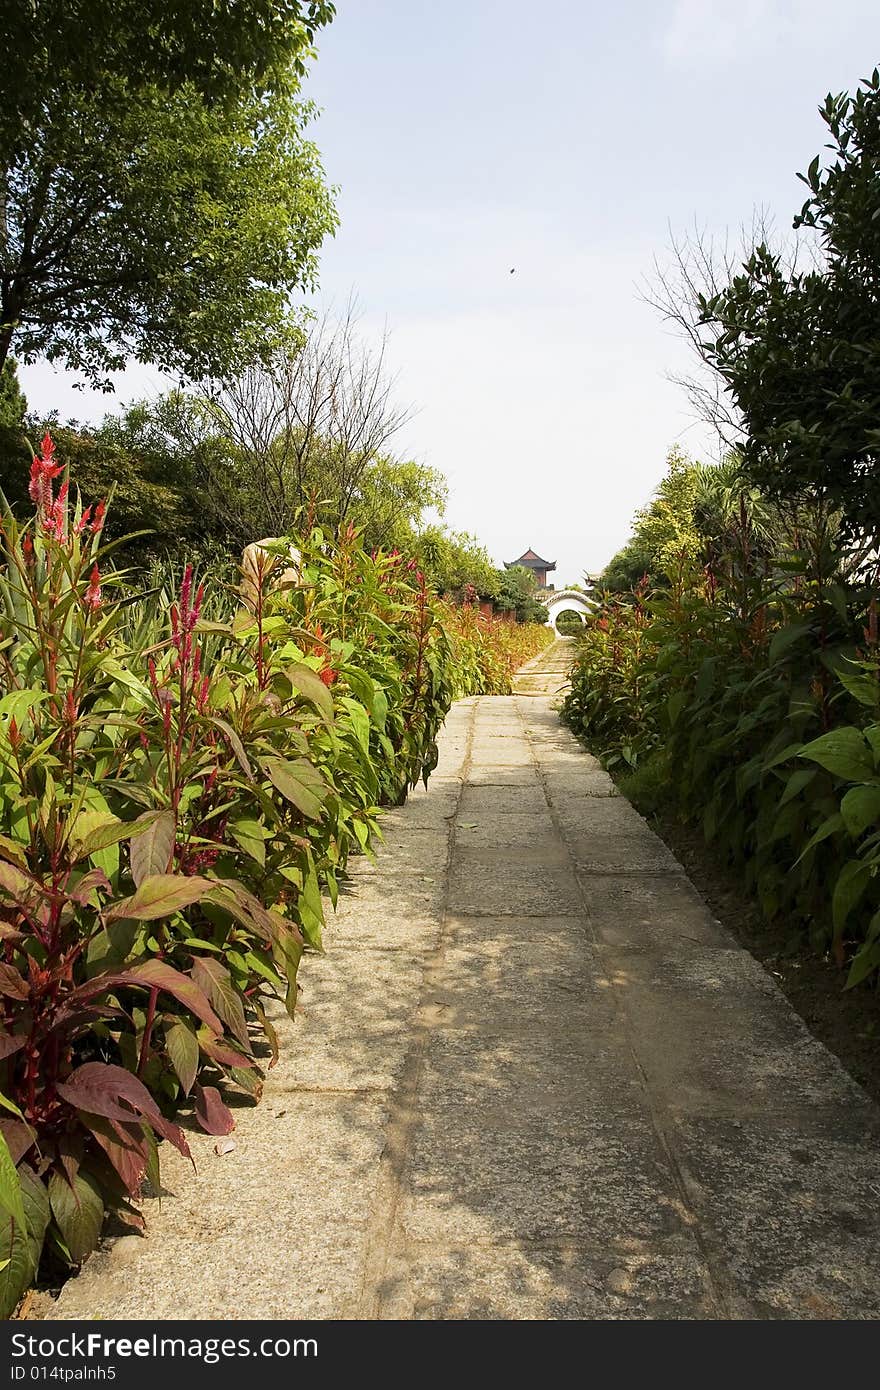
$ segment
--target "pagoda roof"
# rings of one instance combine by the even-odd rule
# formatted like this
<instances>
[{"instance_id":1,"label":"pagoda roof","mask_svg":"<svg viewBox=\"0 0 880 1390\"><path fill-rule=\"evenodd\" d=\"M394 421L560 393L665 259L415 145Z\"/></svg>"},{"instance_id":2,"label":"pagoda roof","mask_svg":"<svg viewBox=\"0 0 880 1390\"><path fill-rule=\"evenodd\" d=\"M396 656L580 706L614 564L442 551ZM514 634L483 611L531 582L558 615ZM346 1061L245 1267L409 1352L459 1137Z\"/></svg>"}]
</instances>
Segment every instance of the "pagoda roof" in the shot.
<instances>
[{"instance_id":1,"label":"pagoda roof","mask_svg":"<svg viewBox=\"0 0 880 1390\"><path fill-rule=\"evenodd\" d=\"M544 569L550 571L556 569L556 562L547 561L541 558L533 549L529 548L516 560L507 563L506 567L524 566L524 567Z\"/></svg>"}]
</instances>

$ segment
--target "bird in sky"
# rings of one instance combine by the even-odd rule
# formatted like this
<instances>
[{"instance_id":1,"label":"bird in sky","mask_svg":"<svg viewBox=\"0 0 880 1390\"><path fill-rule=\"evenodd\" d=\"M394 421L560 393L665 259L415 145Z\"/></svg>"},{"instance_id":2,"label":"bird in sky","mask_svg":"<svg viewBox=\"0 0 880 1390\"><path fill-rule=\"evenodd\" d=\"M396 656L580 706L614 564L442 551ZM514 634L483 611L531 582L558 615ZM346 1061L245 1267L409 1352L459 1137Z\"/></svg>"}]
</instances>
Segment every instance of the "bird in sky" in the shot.
<instances>
[{"instance_id":1,"label":"bird in sky","mask_svg":"<svg viewBox=\"0 0 880 1390\"><path fill-rule=\"evenodd\" d=\"M511 274L511 275L515 273L515 268L511 268L509 273Z\"/></svg>"}]
</instances>

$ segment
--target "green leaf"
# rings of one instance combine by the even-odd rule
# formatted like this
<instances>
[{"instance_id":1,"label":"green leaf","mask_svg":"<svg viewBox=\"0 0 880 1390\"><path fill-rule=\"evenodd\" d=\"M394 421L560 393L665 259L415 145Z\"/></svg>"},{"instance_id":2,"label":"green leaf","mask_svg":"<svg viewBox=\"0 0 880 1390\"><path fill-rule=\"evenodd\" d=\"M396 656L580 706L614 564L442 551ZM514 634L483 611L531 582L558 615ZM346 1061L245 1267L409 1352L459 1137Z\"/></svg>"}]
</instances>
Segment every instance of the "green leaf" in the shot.
<instances>
[{"instance_id":1,"label":"green leaf","mask_svg":"<svg viewBox=\"0 0 880 1390\"><path fill-rule=\"evenodd\" d=\"M204 898L217 886L216 881L198 875L164 874L155 874L147 877L140 883L134 895L118 902L104 916L108 923L119 919L156 920L168 916Z\"/></svg>"},{"instance_id":2,"label":"green leaf","mask_svg":"<svg viewBox=\"0 0 880 1390\"><path fill-rule=\"evenodd\" d=\"M301 662L286 668L285 673L293 686L297 690L316 707L328 725L332 723L334 715L332 694L314 670Z\"/></svg>"},{"instance_id":3,"label":"green leaf","mask_svg":"<svg viewBox=\"0 0 880 1390\"><path fill-rule=\"evenodd\" d=\"M848 673L838 669L837 676L848 692L861 704L867 707L876 708L880 702L880 685L875 677L864 674Z\"/></svg>"},{"instance_id":4,"label":"green leaf","mask_svg":"<svg viewBox=\"0 0 880 1390\"><path fill-rule=\"evenodd\" d=\"M124 840L142 836L150 829L154 821L168 813L161 811L148 811L133 821L125 821L95 810L83 810L77 818L71 838L71 849L76 859L90 856L97 852L108 848Z\"/></svg>"},{"instance_id":5,"label":"green leaf","mask_svg":"<svg viewBox=\"0 0 880 1390\"><path fill-rule=\"evenodd\" d=\"M869 826L875 823L880 817L880 785L861 785L848 790L841 802L841 811L847 830L854 839L859 838Z\"/></svg>"},{"instance_id":6,"label":"green leaf","mask_svg":"<svg viewBox=\"0 0 880 1390\"><path fill-rule=\"evenodd\" d=\"M228 722L216 716L212 716L211 721L223 734L229 743L238 762L249 781L253 778L252 768L239 735Z\"/></svg>"},{"instance_id":7,"label":"green leaf","mask_svg":"<svg viewBox=\"0 0 880 1390\"><path fill-rule=\"evenodd\" d=\"M164 1034L166 1047L173 1067L185 1095L189 1095L198 1072L199 1058L199 1047L196 1035L183 1019L176 1019L173 1023L165 1023Z\"/></svg>"},{"instance_id":8,"label":"green leaf","mask_svg":"<svg viewBox=\"0 0 880 1390\"><path fill-rule=\"evenodd\" d=\"M32 1254L33 1248L28 1229L21 1181L4 1137L0 1133L0 1317L9 1318L34 1276L36 1266Z\"/></svg>"},{"instance_id":9,"label":"green leaf","mask_svg":"<svg viewBox=\"0 0 880 1390\"><path fill-rule=\"evenodd\" d=\"M768 653L768 658L771 665L776 663L787 650L803 637L807 636L811 631L811 624L804 622L790 624L776 631L770 641Z\"/></svg>"},{"instance_id":10,"label":"green leaf","mask_svg":"<svg viewBox=\"0 0 880 1390\"><path fill-rule=\"evenodd\" d=\"M370 736L370 722L368 713L360 703L348 697L344 697L339 701L346 711L359 744L365 752L369 754Z\"/></svg>"},{"instance_id":11,"label":"green leaf","mask_svg":"<svg viewBox=\"0 0 880 1390\"><path fill-rule=\"evenodd\" d=\"M669 696L666 705L666 711L670 728L674 728L686 703L686 694L682 691L677 691Z\"/></svg>"},{"instance_id":12,"label":"green leaf","mask_svg":"<svg viewBox=\"0 0 880 1390\"><path fill-rule=\"evenodd\" d=\"M825 819L807 843L795 863L795 867L802 861L810 850L832 835L845 828L842 815L837 812Z\"/></svg>"},{"instance_id":13,"label":"green leaf","mask_svg":"<svg viewBox=\"0 0 880 1390\"><path fill-rule=\"evenodd\" d=\"M241 996L236 989L228 970L216 958L195 956L193 961L192 972L193 978L209 999L215 1010L234 1036L246 1050L250 1052L250 1043Z\"/></svg>"},{"instance_id":14,"label":"green leaf","mask_svg":"<svg viewBox=\"0 0 880 1390\"><path fill-rule=\"evenodd\" d=\"M308 820L320 818L322 804L329 790L318 768L303 758L289 761L274 757L267 757L262 760L263 769L271 782L284 798L294 804Z\"/></svg>"},{"instance_id":15,"label":"green leaf","mask_svg":"<svg viewBox=\"0 0 880 1390\"><path fill-rule=\"evenodd\" d=\"M825 734L802 747L798 756L814 761L833 774L849 781L869 781L874 775L874 760L869 746L860 730L849 725Z\"/></svg>"},{"instance_id":16,"label":"green leaf","mask_svg":"<svg viewBox=\"0 0 880 1390\"><path fill-rule=\"evenodd\" d=\"M860 900L870 879L870 866L862 860L849 860L842 868L836 881L832 900L832 914L835 939L839 939L843 932L847 919Z\"/></svg>"},{"instance_id":17,"label":"green leaf","mask_svg":"<svg viewBox=\"0 0 880 1390\"><path fill-rule=\"evenodd\" d=\"M45 1184L27 1163L19 1163L17 1170L20 1183L32 1263L35 1271L38 1268L46 1232L51 1216L48 1191Z\"/></svg>"},{"instance_id":18,"label":"green leaf","mask_svg":"<svg viewBox=\"0 0 880 1390\"><path fill-rule=\"evenodd\" d=\"M265 842L268 837L268 833L260 822L251 818L242 817L230 822L228 827L229 833L242 849L262 867L264 867L266 858Z\"/></svg>"},{"instance_id":19,"label":"green leaf","mask_svg":"<svg viewBox=\"0 0 880 1390\"><path fill-rule=\"evenodd\" d=\"M850 989L862 983L867 977L880 968L880 942L866 943L853 958L844 989Z\"/></svg>"},{"instance_id":20,"label":"green leaf","mask_svg":"<svg viewBox=\"0 0 880 1390\"><path fill-rule=\"evenodd\" d=\"M322 950L321 932L324 922L323 905L318 877L313 865L310 865L304 879L302 890L297 904L301 920L303 932L308 944L317 950Z\"/></svg>"},{"instance_id":21,"label":"green leaf","mask_svg":"<svg viewBox=\"0 0 880 1390\"><path fill-rule=\"evenodd\" d=\"M75 1264L81 1263L96 1246L101 1232L104 1216L104 1203L96 1181L87 1173L80 1169L71 1181L55 1171L49 1179L49 1197L52 1213L71 1258Z\"/></svg>"},{"instance_id":22,"label":"green leaf","mask_svg":"<svg viewBox=\"0 0 880 1390\"><path fill-rule=\"evenodd\" d=\"M279 970L287 982L285 1004L290 1019L294 1018L297 999L297 972L303 952L303 941L299 933L284 928L277 933L273 945L273 954ZM261 1020L271 1041L275 1036L264 1014Z\"/></svg>"},{"instance_id":23,"label":"green leaf","mask_svg":"<svg viewBox=\"0 0 880 1390\"><path fill-rule=\"evenodd\" d=\"M778 804L780 810L809 785L815 778L817 774L817 769L797 769L788 776L783 793Z\"/></svg>"}]
</instances>

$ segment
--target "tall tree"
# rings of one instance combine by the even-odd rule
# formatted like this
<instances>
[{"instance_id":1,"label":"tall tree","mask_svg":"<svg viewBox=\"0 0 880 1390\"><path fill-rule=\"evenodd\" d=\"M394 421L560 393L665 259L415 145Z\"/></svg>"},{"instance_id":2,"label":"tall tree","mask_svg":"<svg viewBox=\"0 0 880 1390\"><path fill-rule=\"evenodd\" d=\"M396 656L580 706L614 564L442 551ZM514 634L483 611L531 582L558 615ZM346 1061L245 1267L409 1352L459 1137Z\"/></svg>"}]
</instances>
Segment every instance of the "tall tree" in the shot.
<instances>
[{"instance_id":1,"label":"tall tree","mask_svg":"<svg viewBox=\"0 0 880 1390\"><path fill-rule=\"evenodd\" d=\"M169 93L189 82L209 101L224 101L248 89L262 93L293 76L301 77L317 30L332 20L336 6L328 0L195 0L0 0L0 47L8 79L0 87L0 165L5 166L28 146L31 129L41 123L47 110L60 110L86 88L104 105L115 101L120 79L131 98L143 87L157 87Z\"/></svg>"},{"instance_id":2,"label":"tall tree","mask_svg":"<svg viewBox=\"0 0 880 1390\"><path fill-rule=\"evenodd\" d=\"M7 358L0 372L0 428L8 428L16 431L21 428L27 406L26 399L19 384L15 362L12 358Z\"/></svg>"},{"instance_id":3,"label":"tall tree","mask_svg":"<svg viewBox=\"0 0 880 1390\"><path fill-rule=\"evenodd\" d=\"M109 49L97 63L95 37L49 70L47 83L5 84L0 117L0 366L13 344L20 360L57 359L98 385L130 355L194 378L237 372L282 325L293 289L314 284L317 247L337 222L316 150L303 136L313 108L296 97L309 32L301 16L329 17L329 5L269 4L264 0L255 7L269 16L261 49L258 24L241 37L242 5L173 4L166 29L161 5L70 5L70 24L94 10L98 33L110 33ZM215 63L198 54L199 41L212 33L226 16ZM59 7L36 0L37 26ZM9 98L7 89L21 85L31 94ZM58 43L46 38L47 51L54 54Z\"/></svg>"},{"instance_id":4,"label":"tall tree","mask_svg":"<svg viewBox=\"0 0 880 1390\"><path fill-rule=\"evenodd\" d=\"M816 157L802 177L810 192L793 226L818 242L822 262L809 272L790 272L777 253L765 244L759 245L727 287L702 301L705 352L730 392L747 430L742 449L745 467L753 481L772 496L785 498L810 493L842 509L845 531L880 540L880 338L877 328L880 305L880 74L875 70L854 95L828 96L820 112L830 134L830 157Z\"/></svg>"}]
</instances>

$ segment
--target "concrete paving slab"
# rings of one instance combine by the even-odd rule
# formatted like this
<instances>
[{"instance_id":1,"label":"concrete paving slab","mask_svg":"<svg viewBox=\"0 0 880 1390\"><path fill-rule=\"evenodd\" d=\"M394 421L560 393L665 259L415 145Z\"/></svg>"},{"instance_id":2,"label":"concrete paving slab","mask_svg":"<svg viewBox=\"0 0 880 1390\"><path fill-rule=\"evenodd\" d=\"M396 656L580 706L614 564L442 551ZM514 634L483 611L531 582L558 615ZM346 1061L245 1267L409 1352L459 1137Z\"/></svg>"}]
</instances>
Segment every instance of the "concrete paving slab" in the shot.
<instances>
[{"instance_id":1,"label":"concrete paving slab","mask_svg":"<svg viewBox=\"0 0 880 1390\"><path fill-rule=\"evenodd\" d=\"M542 917L561 915L583 916L583 902L577 880L569 868L537 868L508 859L492 863L465 862L457 858L450 871L447 903L450 911L460 915L512 915Z\"/></svg>"},{"instance_id":2,"label":"concrete paving slab","mask_svg":"<svg viewBox=\"0 0 880 1390\"><path fill-rule=\"evenodd\" d=\"M475 819L485 811L500 814L511 811L519 815L531 815L539 824L547 815L548 804L542 786L536 780L522 785L475 785L469 782L463 787L458 813L461 819Z\"/></svg>"},{"instance_id":3,"label":"concrete paving slab","mask_svg":"<svg viewBox=\"0 0 880 1390\"><path fill-rule=\"evenodd\" d=\"M632 950L667 951L673 943L680 950L687 950L689 944L728 949L734 944L732 938L719 924L694 887L683 875L627 876L595 874L582 884L590 923L599 940L610 946Z\"/></svg>"},{"instance_id":4,"label":"concrete paving slab","mask_svg":"<svg viewBox=\"0 0 880 1390\"><path fill-rule=\"evenodd\" d=\"M823 1134L805 1134L802 1125L766 1125L747 1119L690 1119L678 1126L672 1143L685 1176L689 1200L700 1224L710 1257L723 1271L741 1316L771 1319L877 1319L880 1315L880 1206L877 1199L878 1135L851 1139L836 1126Z\"/></svg>"}]
</instances>

